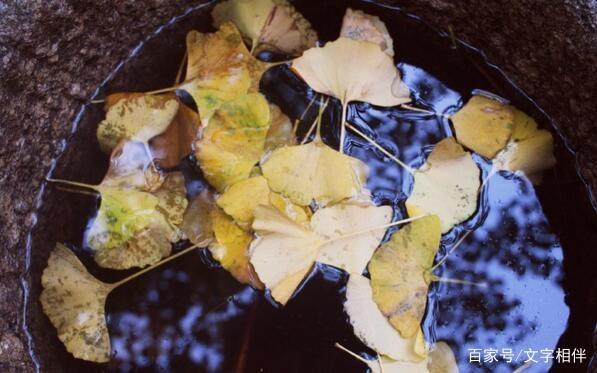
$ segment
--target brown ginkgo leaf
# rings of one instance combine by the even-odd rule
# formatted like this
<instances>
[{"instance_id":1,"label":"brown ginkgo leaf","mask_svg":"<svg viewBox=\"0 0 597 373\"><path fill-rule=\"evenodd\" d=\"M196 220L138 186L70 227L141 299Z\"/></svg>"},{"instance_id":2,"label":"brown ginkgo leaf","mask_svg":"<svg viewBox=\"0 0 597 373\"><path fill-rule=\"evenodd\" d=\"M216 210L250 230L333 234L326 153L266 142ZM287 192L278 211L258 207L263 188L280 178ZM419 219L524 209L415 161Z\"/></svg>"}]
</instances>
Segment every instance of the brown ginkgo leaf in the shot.
<instances>
[{"instance_id":1,"label":"brown ginkgo leaf","mask_svg":"<svg viewBox=\"0 0 597 373\"><path fill-rule=\"evenodd\" d=\"M355 10L348 8L343 19L340 35L342 37L347 37L352 39L369 41L379 45L382 50L391 57L394 57L393 41L384 23L379 18L379 17L367 14L360 10Z\"/></svg>"},{"instance_id":2,"label":"brown ginkgo leaf","mask_svg":"<svg viewBox=\"0 0 597 373\"><path fill-rule=\"evenodd\" d=\"M42 280L43 289L40 299L44 312L48 317L57 330L59 339L63 342L67 350L77 358L100 363L110 361L110 341L105 316L105 304L108 293L113 289L112 285L99 281L90 274L72 251L61 244L57 244L48 261L48 265L43 273Z\"/></svg>"}]
</instances>

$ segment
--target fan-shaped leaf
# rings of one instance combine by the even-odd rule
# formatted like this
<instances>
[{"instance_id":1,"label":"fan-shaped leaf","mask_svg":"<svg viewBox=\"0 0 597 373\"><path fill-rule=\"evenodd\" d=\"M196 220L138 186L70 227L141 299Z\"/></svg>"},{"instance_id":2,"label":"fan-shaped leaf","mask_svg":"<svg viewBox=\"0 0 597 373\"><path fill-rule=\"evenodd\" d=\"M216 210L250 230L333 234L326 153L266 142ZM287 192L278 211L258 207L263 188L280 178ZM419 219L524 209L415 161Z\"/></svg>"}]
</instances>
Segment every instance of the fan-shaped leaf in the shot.
<instances>
[{"instance_id":1,"label":"fan-shaped leaf","mask_svg":"<svg viewBox=\"0 0 597 373\"><path fill-rule=\"evenodd\" d=\"M261 164L264 176L268 181L271 189L285 196L298 205L307 206L313 201L321 205L332 203L357 195L362 189L367 177L367 166L361 161L355 158L347 156L338 152L326 145L318 139L308 144L284 147L274 150Z\"/></svg>"},{"instance_id":2,"label":"fan-shaped leaf","mask_svg":"<svg viewBox=\"0 0 597 373\"><path fill-rule=\"evenodd\" d=\"M59 339L63 342L67 350L77 358L101 363L109 361L111 348L105 316L105 302L108 294L112 289L112 285L101 282L88 273L86 269L73 252L60 243L52 252L42 276L42 285L43 289L40 299L44 312L57 330Z\"/></svg>"},{"instance_id":3,"label":"fan-shaped leaf","mask_svg":"<svg viewBox=\"0 0 597 373\"><path fill-rule=\"evenodd\" d=\"M245 37L251 40L252 48L256 50L268 49L275 50L290 54L298 54L315 44L317 36L306 19L299 13L285 0L229 0L218 3L212 12L216 28L227 21L233 21Z\"/></svg>"},{"instance_id":4,"label":"fan-shaped leaf","mask_svg":"<svg viewBox=\"0 0 597 373\"><path fill-rule=\"evenodd\" d=\"M419 330L426 304L428 288L431 281L430 270L439 247L441 235L441 227L439 218L434 215L429 215L413 222L394 233L388 242L382 245L374 254L368 266L373 290L373 298L381 311L404 338L413 338Z\"/></svg>"},{"instance_id":5,"label":"fan-shaped leaf","mask_svg":"<svg viewBox=\"0 0 597 373\"><path fill-rule=\"evenodd\" d=\"M509 139L512 134L514 115L511 107L496 100L482 96L473 96L460 110L451 117L455 130L458 141L475 152L489 159L493 158L498 152L504 148Z\"/></svg>"},{"instance_id":6,"label":"fan-shaped leaf","mask_svg":"<svg viewBox=\"0 0 597 373\"><path fill-rule=\"evenodd\" d=\"M412 210L414 205L429 214L437 214L441 221L443 233L447 232L455 225L467 220L476 210L477 206L478 192L480 185L480 170L472 159L471 155L466 151L450 137L438 142L427 160L426 164L414 172L414 185L413 190L406 202L409 216L418 216L416 212Z\"/></svg>"}]
</instances>

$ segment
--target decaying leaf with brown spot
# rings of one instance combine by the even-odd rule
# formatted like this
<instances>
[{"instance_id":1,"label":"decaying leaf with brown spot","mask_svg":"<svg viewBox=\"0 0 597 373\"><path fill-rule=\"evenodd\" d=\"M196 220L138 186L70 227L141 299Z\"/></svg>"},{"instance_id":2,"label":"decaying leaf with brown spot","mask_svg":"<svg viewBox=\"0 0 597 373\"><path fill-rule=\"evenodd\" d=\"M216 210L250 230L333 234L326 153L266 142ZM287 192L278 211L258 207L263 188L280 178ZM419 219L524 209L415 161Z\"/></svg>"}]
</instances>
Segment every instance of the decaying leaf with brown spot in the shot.
<instances>
[{"instance_id":1,"label":"decaying leaf with brown spot","mask_svg":"<svg viewBox=\"0 0 597 373\"><path fill-rule=\"evenodd\" d=\"M264 151L265 139L270 125L270 112L268 103L263 95L256 93L251 93L223 104L213 117L210 124L205 130L201 139L195 143L195 154L201 169L207 181L219 191L223 191L227 187L241 180L248 178Z\"/></svg>"},{"instance_id":2,"label":"decaying leaf with brown spot","mask_svg":"<svg viewBox=\"0 0 597 373\"><path fill-rule=\"evenodd\" d=\"M209 247L214 258L235 278L240 282L249 284L258 289L262 289L263 285L256 274L249 260L248 248L252 238L251 234L240 227L228 216L220 208L214 208L211 213L215 241Z\"/></svg>"},{"instance_id":3,"label":"decaying leaf with brown spot","mask_svg":"<svg viewBox=\"0 0 597 373\"><path fill-rule=\"evenodd\" d=\"M513 128L514 114L511 107L496 100L483 96L475 95L457 112L451 116L451 121L453 122L457 138L460 143L477 153L487 158L491 159L501 150L505 147L512 134Z\"/></svg>"},{"instance_id":4,"label":"decaying leaf with brown spot","mask_svg":"<svg viewBox=\"0 0 597 373\"><path fill-rule=\"evenodd\" d=\"M291 146L297 144L296 136L293 130L293 125L290 120L280 109L277 105L271 104L270 105L271 120L265 143L264 149L266 153L278 148L285 146Z\"/></svg>"},{"instance_id":5,"label":"decaying leaf with brown spot","mask_svg":"<svg viewBox=\"0 0 597 373\"><path fill-rule=\"evenodd\" d=\"M384 23L379 18L379 17L367 14L360 10L355 10L348 8L344 16L340 33L340 37L345 37L357 40L362 40L372 42L380 46L383 52L393 58L394 54L393 41Z\"/></svg>"},{"instance_id":6,"label":"decaying leaf with brown spot","mask_svg":"<svg viewBox=\"0 0 597 373\"><path fill-rule=\"evenodd\" d=\"M213 227L211 213L215 206L215 194L206 188L189 203L183 217L183 221L180 228L183 233L185 238L189 239L192 243L200 246L201 247L207 247L213 240Z\"/></svg>"},{"instance_id":7,"label":"decaying leaf with brown spot","mask_svg":"<svg viewBox=\"0 0 597 373\"><path fill-rule=\"evenodd\" d=\"M99 212L86 234L87 244L96 251L94 259L101 267L115 269L126 269L134 267L142 267L152 264L169 255L171 251L171 243L178 241L181 237L181 232L175 227L182 223L183 215L187 205L186 192L183 175L179 172L168 174L160 187L152 193L141 192L133 189L112 189L102 188L102 202Z\"/></svg>"},{"instance_id":8,"label":"decaying leaf with brown spot","mask_svg":"<svg viewBox=\"0 0 597 373\"><path fill-rule=\"evenodd\" d=\"M112 290L113 286L102 282L93 277L74 254L62 244L58 244L52 252L42 276L42 291L40 299L44 312L57 330L59 339L63 342L67 350L77 358L100 363L109 361L111 348L105 316L105 304L108 293Z\"/></svg>"},{"instance_id":9,"label":"decaying leaf with brown spot","mask_svg":"<svg viewBox=\"0 0 597 373\"><path fill-rule=\"evenodd\" d=\"M513 172L520 171L531 180L534 184L538 184L541 179L542 172L547 169L552 167L556 162L553 152L553 138L550 132L543 129L539 129L535 120L516 108L511 108L514 112L514 127L512 137L505 149L500 152L495 158L494 163L499 170L505 170Z\"/></svg>"},{"instance_id":10,"label":"decaying leaf with brown spot","mask_svg":"<svg viewBox=\"0 0 597 373\"><path fill-rule=\"evenodd\" d=\"M392 209L386 206L363 205L346 202L317 210L313 215L310 224L299 224L278 210L267 206L258 206L255 210L255 218L252 226L258 236L251 244L251 261L259 277L270 291L274 299L283 305L287 302L316 261L332 265L345 270L350 273L359 273L363 271L373 252L383 238L385 230L384 224L390 222Z\"/></svg>"},{"instance_id":11,"label":"decaying leaf with brown spot","mask_svg":"<svg viewBox=\"0 0 597 373\"><path fill-rule=\"evenodd\" d=\"M148 143L150 139L164 132L168 127L178 112L180 104L172 94L158 95L149 95L134 93L130 94L125 93L108 96L106 103L106 118L97 127L97 137L103 152L109 153L124 139L141 142L148 149Z\"/></svg>"},{"instance_id":12,"label":"decaying leaf with brown spot","mask_svg":"<svg viewBox=\"0 0 597 373\"><path fill-rule=\"evenodd\" d=\"M212 12L214 26L218 27L228 21L232 21L239 29L243 36L250 40L252 49L256 51L265 50L274 50L293 55L299 54L306 49L314 46L318 36L309 23L301 14L297 12L291 4L285 0L227 0L217 4Z\"/></svg>"},{"instance_id":13,"label":"decaying leaf with brown spot","mask_svg":"<svg viewBox=\"0 0 597 373\"><path fill-rule=\"evenodd\" d=\"M463 149L453 138L449 137L444 139L437 144L422 167L414 172L414 187L406 202L409 216L419 216L417 212L413 211L413 207L420 209L426 213L435 214L440 218L443 233L447 232L455 225L465 221L473 215L477 208L478 192L480 185L480 171L470 154Z\"/></svg>"},{"instance_id":14,"label":"decaying leaf with brown spot","mask_svg":"<svg viewBox=\"0 0 597 373\"><path fill-rule=\"evenodd\" d=\"M439 218L435 215L429 215L412 222L393 234L388 242L382 245L374 254L368 266L373 292L373 299L381 311L404 338L413 338L419 330L426 306L428 289L432 279L430 271L440 244L441 234L441 227Z\"/></svg>"}]
</instances>

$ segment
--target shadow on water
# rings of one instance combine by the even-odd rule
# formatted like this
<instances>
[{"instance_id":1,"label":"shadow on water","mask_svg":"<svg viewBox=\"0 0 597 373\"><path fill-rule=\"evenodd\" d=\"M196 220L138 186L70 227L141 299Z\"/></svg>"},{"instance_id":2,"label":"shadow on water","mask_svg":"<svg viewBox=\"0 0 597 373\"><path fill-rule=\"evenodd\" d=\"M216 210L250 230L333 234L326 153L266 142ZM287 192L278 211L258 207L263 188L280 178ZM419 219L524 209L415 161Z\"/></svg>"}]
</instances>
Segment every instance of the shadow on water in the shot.
<instances>
[{"instance_id":1,"label":"shadow on water","mask_svg":"<svg viewBox=\"0 0 597 373\"><path fill-rule=\"evenodd\" d=\"M40 290L40 277L49 253L58 240L80 248L85 223L94 213L98 201L49 188L42 196L37 226L31 237L31 261L27 281L30 295L26 318L34 353L44 371L75 371L340 372L365 371L364 365L334 348L336 341L362 354L374 356L354 335L342 307L347 275L333 268L318 264L299 294L283 309L277 308L260 293L237 283L204 252L193 253L116 290L108 299L107 309L113 352L112 362L102 365L86 363L72 358L59 343L37 300ZM444 236L438 258L448 251L466 229L474 231L437 272L443 276L488 284L488 288L441 283L431 285L427 312L423 325L428 340L447 340L458 358L461 372L508 372L528 358L523 352L513 363L469 364L470 349L512 349L515 359L520 351L564 348L584 348L591 354L591 335L596 313L594 277L596 220L583 184L575 172L574 159L558 138L555 151L559 162L555 169L546 173L544 184L534 189L524 178L502 172L492 178L481 196L481 206L476 215ZM413 92L414 105L440 113L453 113L468 99L473 88L499 93L536 118L543 127L554 129L550 120L497 70L486 64L479 53L462 45L454 49L449 38L435 32L415 18L387 7L356 1L334 1L318 2L303 0L295 3L327 41L336 38L346 4L379 15L386 22L395 41L403 79ZM365 103L351 104L348 117L352 123L413 168L421 165L434 144L453 133L447 118L393 108L378 108ZM209 8L194 10L148 39L103 87L104 92L150 90L170 85L184 51L184 36L190 28L210 32ZM100 106L87 106L77 129L53 172L56 177L93 183L100 180L107 167L107 157L100 152L95 139L95 127L103 114ZM348 153L365 161L370 169L369 187L378 203L395 205L398 215L405 215L403 203L412 188L412 176L377 150L350 133L346 147ZM314 94L286 67L276 67L264 75L262 91L292 119L299 117ZM324 118L324 140L336 147L340 107L334 99ZM206 186L189 159L182 167L193 194ZM121 278L124 274L97 269L84 250L76 250L93 273L107 282ZM544 364L538 353L529 371L546 372L552 363ZM555 371L584 371L585 364L555 366ZM487 176L490 164L475 155L475 160ZM311 123L315 109L304 122Z\"/></svg>"}]
</instances>

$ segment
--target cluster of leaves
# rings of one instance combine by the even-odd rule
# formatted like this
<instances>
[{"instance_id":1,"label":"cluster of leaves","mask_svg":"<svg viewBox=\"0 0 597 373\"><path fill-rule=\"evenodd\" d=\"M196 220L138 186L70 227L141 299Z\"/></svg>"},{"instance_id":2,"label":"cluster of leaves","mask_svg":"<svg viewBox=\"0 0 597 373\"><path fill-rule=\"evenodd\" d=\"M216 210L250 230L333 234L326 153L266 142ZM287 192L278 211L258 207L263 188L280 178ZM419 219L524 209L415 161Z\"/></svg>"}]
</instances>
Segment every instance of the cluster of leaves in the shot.
<instances>
[{"instance_id":1,"label":"cluster of leaves","mask_svg":"<svg viewBox=\"0 0 597 373\"><path fill-rule=\"evenodd\" d=\"M187 91L196 103L198 113L188 108L172 93L116 93L105 98L106 118L98 125L97 136L101 148L111 155L109 170L99 185L60 181L99 192L101 205L85 236L99 266L115 269L147 268L115 284L106 284L92 277L71 251L58 243L43 274L42 305L68 350L79 358L99 362L107 361L111 352L103 308L108 293L117 286L172 259L171 243L186 237L197 247L207 247L215 259L239 281L267 291L278 304L286 305L317 262L337 267L349 273L345 309L356 336L381 356L377 361L364 361L375 371L458 371L451 349L443 341L428 347L421 330L429 285L438 278L432 273L442 234L468 219L476 212L480 187L480 171L467 148L494 160L495 170L520 171L535 179L553 163L551 135L525 114L494 99L476 95L451 118L457 135L438 142L424 165L415 170L390 156L414 176L414 188L406 203L409 219L393 221L395 213L391 206L376 206L365 186L368 178L367 166L360 160L342 153L345 131L351 129L368 141L372 141L346 121L347 104L355 100L388 107L408 103L411 95L394 63L393 41L382 21L361 11L347 10L338 40L316 47L317 35L306 20L285 0L228 0L217 5L212 12L217 32L204 34L194 31L188 32L185 80L174 88ZM339 151L325 144L320 136L321 116L327 105L320 104L314 139L298 144L291 120L259 92L259 82L265 70L278 64L260 61L255 55L264 49L293 55L290 68L315 92L338 99L342 107ZM182 173L175 171L181 159L192 153L210 187L188 202ZM408 223L383 243L387 228Z\"/></svg>"}]
</instances>

